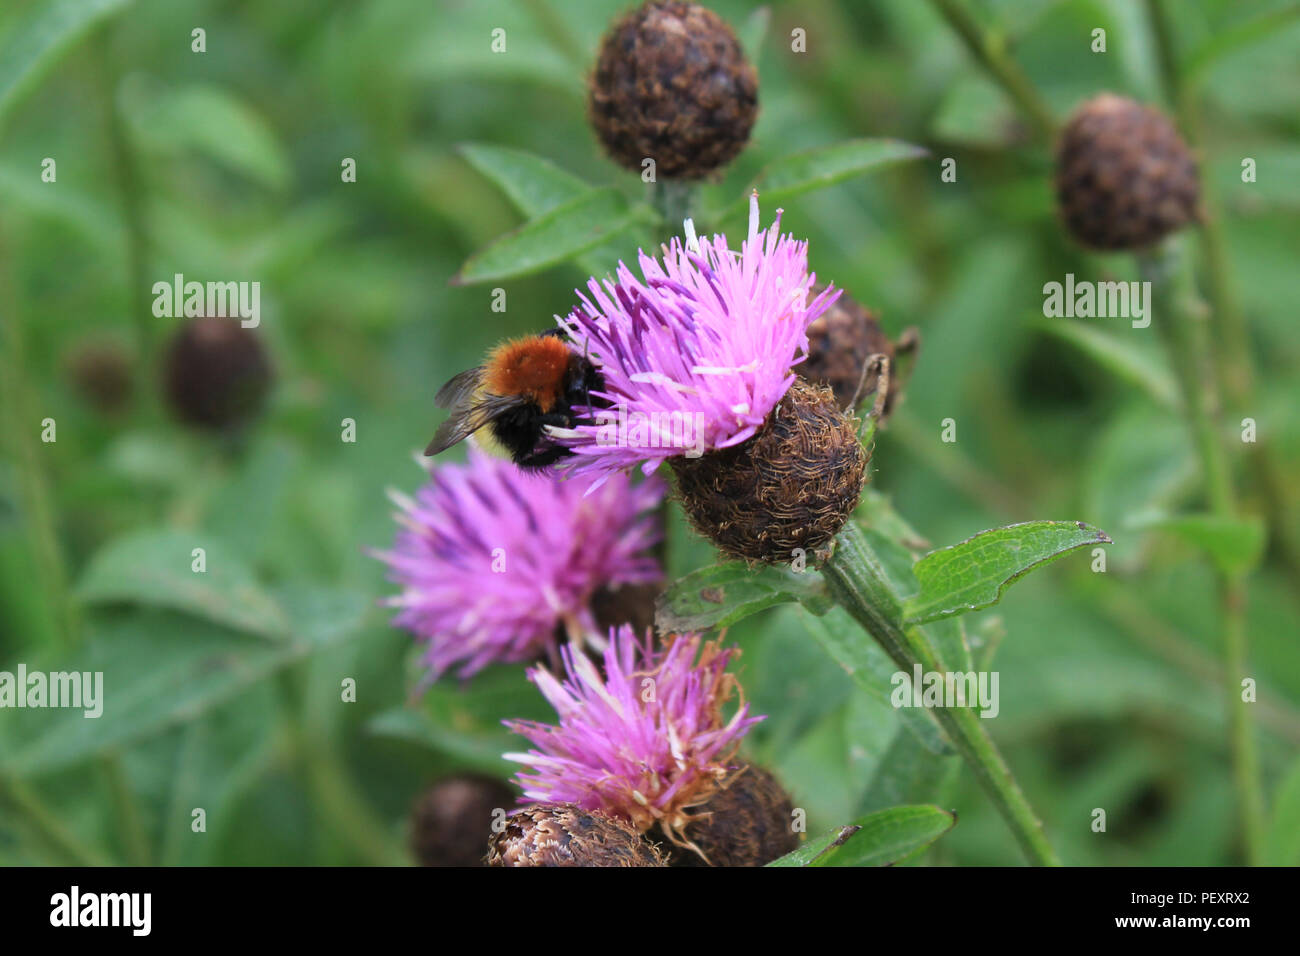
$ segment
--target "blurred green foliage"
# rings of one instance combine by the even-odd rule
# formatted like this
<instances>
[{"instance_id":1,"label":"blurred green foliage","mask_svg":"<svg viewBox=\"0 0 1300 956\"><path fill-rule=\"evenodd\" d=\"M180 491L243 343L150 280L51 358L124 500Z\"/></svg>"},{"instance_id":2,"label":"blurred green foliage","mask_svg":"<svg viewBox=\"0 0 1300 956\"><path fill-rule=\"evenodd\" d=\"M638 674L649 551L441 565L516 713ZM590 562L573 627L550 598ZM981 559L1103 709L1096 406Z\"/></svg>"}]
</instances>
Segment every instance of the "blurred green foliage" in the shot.
<instances>
[{"instance_id":1,"label":"blurred green foliage","mask_svg":"<svg viewBox=\"0 0 1300 956\"><path fill-rule=\"evenodd\" d=\"M470 163L473 143L539 155L625 209L645 201L645 185L601 156L584 120L584 71L621 0L390 0L259 3L252 0L10 0L0 11L0 268L5 456L0 462L0 668L104 670L108 708L98 721L74 711L0 711L0 864L106 860L189 864L403 862L407 809L425 783L460 768L506 775L504 718L548 716L518 667L493 669L465 688L447 680L416 701L413 645L373 603L391 588L362 547L386 545L393 533L384 487L413 488L421 475L409 458L433 434L435 388L501 337L547 326L588 273L655 241L651 223L637 219L572 262L507 281L508 311L491 312L491 285L450 284L469 258L524 221L515 205L551 208L558 196L509 197ZM750 147L700 201L729 230L742 225L745 190L774 159L863 136L926 145L930 155L783 200L785 229L810 239L812 269L880 313L889 332L918 325L925 341L903 408L877 440L871 485L936 546L1028 518L1084 519L1113 535L1105 575L1078 555L1024 581L998 608L966 618L977 648L1000 633L1001 713L990 728L1067 863L1214 865L1241 860L1228 767L1211 568L1190 540L1155 519L1199 506L1195 461L1154 342L1117 324L1061 333L1041 318L1042 285L1066 274L1133 279L1126 257L1085 255L1065 241L1052 214L1051 156L928 4L912 1L772 3L767 29L748 3L710 4L757 46L762 111ZM1300 483L1295 255L1300 195L1300 25L1287 2L1203 0L1170 5L1181 59L1196 69L1204 184L1217 200L1257 370L1255 417L1292 489ZM747 699L769 718L750 735L749 753L781 776L816 833L901 802L957 809L959 822L923 859L934 864L1019 863L1014 842L955 758L935 755L886 703L859 692L788 606L735 626ZM147 288L174 275L262 282L262 327L278 376L269 410L237 445L186 433L161 408L157 362L172 321L151 317ZM1127 0L982 0L970 10L998 31L1058 116L1103 88L1161 101L1155 41L1141 5ZM1297 594L1272 550L1250 579L1248 625L1266 793L1276 796L1275 862L1295 863L1300 695ZM68 363L79 346L107 340L132 357L134 402L116 416L98 411L73 388ZM185 566L198 545L219 569L198 594L138 570ZM711 550L676 523L669 540L675 575L712 563ZM1261 512L1261 494L1242 469L1248 511ZM1244 156L1258 160L1258 183L1241 183ZM1108 53L1089 51L1093 28L1107 29ZM1090 832L1094 807L1107 808L1109 831ZM508 53L490 52L494 27L507 29ZM807 54L789 51L793 28L807 30ZM943 157L957 159L957 182L939 181ZM42 419L57 420L57 443L40 442ZM190 831L193 807L207 811L207 833ZM356 444L339 441L342 419L356 420ZM958 442L940 442L944 418L957 420ZM57 160L57 183L41 181L43 158ZM343 158L356 159L356 183L341 181ZM194 28L206 30L206 53L191 52ZM346 678L356 680L356 703L339 701Z\"/></svg>"}]
</instances>

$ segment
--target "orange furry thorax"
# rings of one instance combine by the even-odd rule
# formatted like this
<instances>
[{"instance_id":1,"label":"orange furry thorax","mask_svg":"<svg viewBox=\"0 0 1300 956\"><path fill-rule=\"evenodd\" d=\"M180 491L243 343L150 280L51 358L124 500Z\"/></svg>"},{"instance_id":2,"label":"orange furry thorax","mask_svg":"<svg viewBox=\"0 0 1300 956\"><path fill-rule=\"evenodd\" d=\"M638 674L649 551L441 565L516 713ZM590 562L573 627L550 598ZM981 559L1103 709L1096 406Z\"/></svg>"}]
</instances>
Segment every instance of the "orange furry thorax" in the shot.
<instances>
[{"instance_id":1,"label":"orange furry thorax","mask_svg":"<svg viewBox=\"0 0 1300 956\"><path fill-rule=\"evenodd\" d=\"M485 368L484 383L487 390L498 395L520 395L533 401L545 412L549 412L560 396L572 353L560 338L534 335L504 342L490 352Z\"/></svg>"}]
</instances>

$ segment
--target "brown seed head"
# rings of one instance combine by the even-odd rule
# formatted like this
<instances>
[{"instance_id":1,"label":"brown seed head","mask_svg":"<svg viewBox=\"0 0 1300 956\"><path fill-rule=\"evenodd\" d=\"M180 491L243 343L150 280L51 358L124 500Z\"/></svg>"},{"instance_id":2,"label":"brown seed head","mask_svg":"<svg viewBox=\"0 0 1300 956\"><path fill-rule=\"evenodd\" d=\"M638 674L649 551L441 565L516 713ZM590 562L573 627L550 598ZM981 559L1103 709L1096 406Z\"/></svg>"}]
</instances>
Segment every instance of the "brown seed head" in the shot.
<instances>
[{"instance_id":1,"label":"brown seed head","mask_svg":"<svg viewBox=\"0 0 1300 956\"><path fill-rule=\"evenodd\" d=\"M440 780L419 797L412 811L410 840L412 852L422 866L447 866L475 867L483 865L484 833L489 832L496 810L507 811L515 805L516 797L506 784L494 778L472 775L463 775Z\"/></svg>"},{"instance_id":2,"label":"brown seed head","mask_svg":"<svg viewBox=\"0 0 1300 956\"><path fill-rule=\"evenodd\" d=\"M664 860L656 848L627 823L604 814L583 809L573 804L543 804L526 807L508 818L504 830L490 836L486 864L495 867L612 867L665 866Z\"/></svg>"},{"instance_id":3,"label":"brown seed head","mask_svg":"<svg viewBox=\"0 0 1300 956\"><path fill-rule=\"evenodd\" d=\"M762 866L796 849L799 844L799 836L793 829L793 806L790 798L771 773L761 768L750 766L732 776L727 784L697 809L696 819L687 826L684 836L699 849L700 854L688 849L673 849L669 865L683 867L712 866Z\"/></svg>"},{"instance_id":4,"label":"brown seed head","mask_svg":"<svg viewBox=\"0 0 1300 956\"><path fill-rule=\"evenodd\" d=\"M646 157L655 160L657 176L696 180L729 163L745 146L757 114L757 77L729 26L713 12L696 4L671 0L651 0L616 23L603 40L591 82L589 118L604 148L617 163L640 173Z\"/></svg>"},{"instance_id":5,"label":"brown seed head","mask_svg":"<svg viewBox=\"0 0 1300 956\"><path fill-rule=\"evenodd\" d=\"M711 451L696 459L681 457L670 459L684 508L696 531L716 544L725 555L763 563L787 563L793 560L795 548L810 552L828 543L839 532L857 504L865 481L868 455L857 438L857 420L840 410L830 389L797 380L756 435L737 446Z\"/></svg>"},{"instance_id":6,"label":"brown seed head","mask_svg":"<svg viewBox=\"0 0 1300 956\"><path fill-rule=\"evenodd\" d=\"M227 429L246 423L260 410L271 384L272 374L269 360L259 337L252 329L244 328L236 318L200 317L186 321L179 329L168 346L164 367L164 391L171 408L180 420L200 428Z\"/></svg>"},{"instance_id":7,"label":"brown seed head","mask_svg":"<svg viewBox=\"0 0 1300 956\"><path fill-rule=\"evenodd\" d=\"M1071 117L1062 134L1057 151L1056 191L1062 218L1069 232L1083 245L1100 250L1133 250L1146 248L1198 218L1199 188L1197 169L1191 153L1170 120L1157 110L1106 92L1082 104Z\"/></svg>"},{"instance_id":8,"label":"brown seed head","mask_svg":"<svg viewBox=\"0 0 1300 956\"><path fill-rule=\"evenodd\" d=\"M880 354L887 356L891 363L889 390L884 407L884 416L889 415L902 388L902 377L895 366L896 348L880 327L877 316L843 292L833 305L808 327L809 357L794 369L809 383L831 387L840 408L847 411L856 393L858 406L874 394L879 376L875 371L870 372L863 382L862 375L870 356ZM820 286L810 294L818 294L826 287Z\"/></svg>"},{"instance_id":9,"label":"brown seed head","mask_svg":"<svg viewBox=\"0 0 1300 956\"><path fill-rule=\"evenodd\" d=\"M133 391L133 373L131 355L116 342L106 340L79 343L68 359L67 368L72 381L81 397L96 410L107 415L113 415L123 410L130 402Z\"/></svg>"}]
</instances>

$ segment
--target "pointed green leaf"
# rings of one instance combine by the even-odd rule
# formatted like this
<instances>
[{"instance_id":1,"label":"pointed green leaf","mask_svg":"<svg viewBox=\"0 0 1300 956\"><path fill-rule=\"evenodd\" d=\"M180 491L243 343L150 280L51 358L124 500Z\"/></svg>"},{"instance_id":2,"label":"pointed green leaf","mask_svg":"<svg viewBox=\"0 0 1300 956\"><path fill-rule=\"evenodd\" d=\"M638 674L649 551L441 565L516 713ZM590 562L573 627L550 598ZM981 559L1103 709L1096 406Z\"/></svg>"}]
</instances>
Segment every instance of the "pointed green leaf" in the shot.
<instances>
[{"instance_id":1,"label":"pointed green leaf","mask_svg":"<svg viewBox=\"0 0 1300 956\"><path fill-rule=\"evenodd\" d=\"M1084 522L1066 521L1033 521L983 532L955 545L932 552L917 562L914 569L921 591L905 603L904 616L909 624L923 623L997 604L1006 587L1030 571L1075 549L1112 541L1103 531Z\"/></svg>"},{"instance_id":2,"label":"pointed green leaf","mask_svg":"<svg viewBox=\"0 0 1300 956\"><path fill-rule=\"evenodd\" d=\"M774 161L761 172L754 186L765 206L810 191L826 187L848 179L895 163L928 155L924 148L896 140L884 139L857 139L787 155ZM738 215L746 210L749 199L747 195L726 208L721 218Z\"/></svg>"},{"instance_id":3,"label":"pointed green leaf","mask_svg":"<svg viewBox=\"0 0 1300 956\"><path fill-rule=\"evenodd\" d=\"M1177 386L1167 365L1157 350L1136 345L1133 338L1106 332L1082 322L1038 316L1032 321L1036 327L1080 350L1117 377L1145 391L1166 409L1176 410L1180 404Z\"/></svg>"},{"instance_id":4,"label":"pointed green leaf","mask_svg":"<svg viewBox=\"0 0 1300 956\"><path fill-rule=\"evenodd\" d=\"M697 570L676 581L661 594L656 603L656 625L662 632L677 633L725 627L762 610L782 603L803 602L813 613L822 614L832 606L820 575L810 570L801 573L784 566L763 566L751 569L743 562L730 562Z\"/></svg>"},{"instance_id":5,"label":"pointed green leaf","mask_svg":"<svg viewBox=\"0 0 1300 956\"><path fill-rule=\"evenodd\" d=\"M854 825L846 825L831 830L809 839L797 849L766 865L773 867L802 867L811 865L822 856L841 846L855 835L860 828Z\"/></svg>"},{"instance_id":6,"label":"pointed green leaf","mask_svg":"<svg viewBox=\"0 0 1300 956\"><path fill-rule=\"evenodd\" d=\"M1258 517L1238 517L1203 514L1140 519L1130 523L1135 529L1158 529L1171 532L1205 551L1224 574L1237 575L1250 571L1262 557L1267 537L1265 526Z\"/></svg>"},{"instance_id":7,"label":"pointed green leaf","mask_svg":"<svg viewBox=\"0 0 1300 956\"><path fill-rule=\"evenodd\" d=\"M112 541L92 558L77 587L78 596L87 603L125 603L166 607L192 614L231 628L281 640L288 632L288 618L277 601L259 586L240 558L205 531L184 532L168 529L136 532ZM205 571L194 571L195 548L202 548Z\"/></svg>"},{"instance_id":8,"label":"pointed green leaf","mask_svg":"<svg viewBox=\"0 0 1300 956\"><path fill-rule=\"evenodd\" d=\"M600 244L614 235L634 226L643 214L637 207L630 207L624 196L612 186L590 190L554 207L550 211L497 240L467 260L453 282L460 286L531 274L568 260Z\"/></svg>"},{"instance_id":9,"label":"pointed green leaf","mask_svg":"<svg viewBox=\"0 0 1300 956\"><path fill-rule=\"evenodd\" d=\"M121 614L95 615L88 628L90 639L73 664L76 671L102 674L98 704L103 706L101 716L87 720L81 708L22 710L17 734L7 742L0 764L18 775L46 773L72 766L90 757L130 746L171 728L191 723L289 666L355 637L372 605L369 596L335 590L317 592L313 590L286 598L304 613L295 617L293 632L283 641L270 642L230 630L211 622L156 607L138 607Z\"/></svg>"},{"instance_id":10,"label":"pointed green leaf","mask_svg":"<svg viewBox=\"0 0 1300 956\"><path fill-rule=\"evenodd\" d=\"M272 190L285 190L292 182L292 165L285 149L272 127L254 106L225 89L212 85L195 85L172 89L135 84L128 86L123 98L123 109L132 125L135 140L165 155L190 151Z\"/></svg>"},{"instance_id":11,"label":"pointed green leaf","mask_svg":"<svg viewBox=\"0 0 1300 956\"><path fill-rule=\"evenodd\" d=\"M1229 29L1215 32L1187 57L1183 72L1190 82L1195 83L1221 58L1241 49L1248 49L1250 45L1260 40L1271 38L1291 27L1300 19L1300 4L1293 3L1253 17Z\"/></svg>"},{"instance_id":12,"label":"pointed green leaf","mask_svg":"<svg viewBox=\"0 0 1300 956\"><path fill-rule=\"evenodd\" d=\"M40 79L43 74L55 64L60 57L104 20L127 7L132 0L56 0L52 3L34 5L25 19L19 21L0 47L0 120Z\"/></svg>"},{"instance_id":13,"label":"pointed green leaf","mask_svg":"<svg viewBox=\"0 0 1300 956\"><path fill-rule=\"evenodd\" d=\"M930 805L912 805L895 807L869 814L846 826L838 827L807 841L805 845L767 865L775 867L804 866L854 866L865 867L889 865L919 854L956 824L955 814Z\"/></svg>"},{"instance_id":14,"label":"pointed green leaf","mask_svg":"<svg viewBox=\"0 0 1300 956\"><path fill-rule=\"evenodd\" d=\"M931 805L912 805L895 807L873 813L854 821L860 828L851 840L822 857L813 866L866 867L890 865L918 855L956 825L956 814Z\"/></svg>"},{"instance_id":15,"label":"pointed green leaf","mask_svg":"<svg viewBox=\"0 0 1300 956\"><path fill-rule=\"evenodd\" d=\"M467 143L459 146L458 151L475 169L499 187L526 218L533 219L587 192L591 188L576 176L563 170L547 159L519 150L478 143Z\"/></svg>"}]
</instances>

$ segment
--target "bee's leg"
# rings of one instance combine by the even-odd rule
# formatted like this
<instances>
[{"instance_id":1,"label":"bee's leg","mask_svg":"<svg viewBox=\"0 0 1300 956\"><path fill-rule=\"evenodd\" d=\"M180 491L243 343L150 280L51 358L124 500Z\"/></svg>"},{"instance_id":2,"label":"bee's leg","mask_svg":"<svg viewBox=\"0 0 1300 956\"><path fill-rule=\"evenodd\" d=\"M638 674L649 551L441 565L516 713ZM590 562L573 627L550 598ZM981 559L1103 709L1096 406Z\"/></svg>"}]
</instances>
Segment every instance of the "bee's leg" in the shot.
<instances>
[{"instance_id":1,"label":"bee's leg","mask_svg":"<svg viewBox=\"0 0 1300 956\"><path fill-rule=\"evenodd\" d=\"M539 446L527 454L515 459L517 465L524 468L544 468L572 454L568 448L554 443L543 436L539 442ZM560 428L571 428L574 423L571 416L560 412L549 412L538 415L536 420L543 426L550 426Z\"/></svg>"},{"instance_id":2,"label":"bee's leg","mask_svg":"<svg viewBox=\"0 0 1300 956\"><path fill-rule=\"evenodd\" d=\"M565 457L569 457L573 453L567 448L556 445L541 451L534 452L516 459L515 464L524 469L543 469L553 465Z\"/></svg>"}]
</instances>

